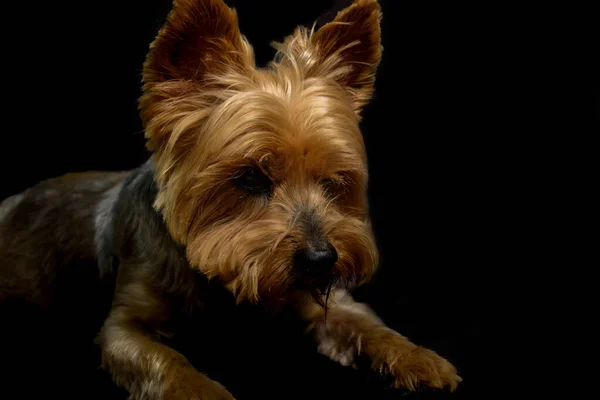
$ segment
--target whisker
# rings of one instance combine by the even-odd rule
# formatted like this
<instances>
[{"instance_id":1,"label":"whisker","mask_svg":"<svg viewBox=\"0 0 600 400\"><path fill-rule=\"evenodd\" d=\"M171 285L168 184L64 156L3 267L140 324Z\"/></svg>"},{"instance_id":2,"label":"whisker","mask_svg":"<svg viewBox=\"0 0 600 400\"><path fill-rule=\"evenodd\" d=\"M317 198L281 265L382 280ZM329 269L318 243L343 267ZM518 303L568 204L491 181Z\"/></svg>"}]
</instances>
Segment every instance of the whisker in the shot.
<instances>
[{"instance_id":1,"label":"whisker","mask_svg":"<svg viewBox=\"0 0 600 400\"><path fill-rule=\"evenodd\" d=\"M290 222L285 232L282 233L277 239L270 250L271 253L274 252L281 242L289 235L297 221L297 216L294 216L292 220Z\"/></svg>"},{"instance_id":2,"label":"whisker","mask_svg":"<svg viewBox=\"0 0 600 400\"><path fill-rule=\"evenodd\" d=\"M329 309L328 304L328 302L332 287L334 279L332 278L329 283L326 295L325 304L325 322L327 321L328 309Z\"/></svg>"},{"instance_id":3,"label":"whisker","mask_svg":"<svg viewBox=\"0 0 600 400\"><path fill-rule=\"evenodd\" d=\"M327 200L327 202L324 207L325 211L327 211L332 203L336 202L340 196L341 195L336 195L336 196Z\"/></svg>"}]
</instances>

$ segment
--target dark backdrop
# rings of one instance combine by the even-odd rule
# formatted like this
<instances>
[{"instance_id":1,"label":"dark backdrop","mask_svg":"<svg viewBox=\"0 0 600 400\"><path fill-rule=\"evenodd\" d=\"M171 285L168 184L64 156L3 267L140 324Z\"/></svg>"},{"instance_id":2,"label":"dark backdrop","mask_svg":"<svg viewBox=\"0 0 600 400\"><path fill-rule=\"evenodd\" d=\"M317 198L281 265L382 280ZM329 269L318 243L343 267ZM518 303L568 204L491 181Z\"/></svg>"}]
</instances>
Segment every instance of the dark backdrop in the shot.
<instances>
[{"instance_id":1,"label":"dark backdrop","mask_svg":"<svg viewBox=\"0 0 600 400\"><path fill-rule=\"evenodd\" d=\"M496 120L489 114L493 96L488 89L495 84L494 60L485 49L491 45L478 28L486 23L484 11L478 20L456 3L409 5L393 0L381 1L383 7L384 57L380 68L375 99L366 111L363 128L367 144L371 175L370 197L374 226L382 257L381 269L372 282L354 293L358 299L368 302L389 325L420 344L433 348L456 364L465 380L455 398L472 398L481 389L483 348L482 343L483 320L487 312L482 298L492 272L500 266L498 256L490 250L489 226L497 211L489 201L497 194L486 185L490 175L482 165L500 139L492 134ZM9 33L3 36L3 130L0 143L1 198L20 191L42 179L72 171L129 169L146 160L141 124L137 114L141 67L147 48L167 13L170 0L129 0L125 2L32 2L2 6ZM231 0L239 12L242 31L255 46L259 64L264 64L274 53L268 43L290 33L297 24L309 24L321 15L326 20L344 1Z\"/></svg>"}]
</instances>

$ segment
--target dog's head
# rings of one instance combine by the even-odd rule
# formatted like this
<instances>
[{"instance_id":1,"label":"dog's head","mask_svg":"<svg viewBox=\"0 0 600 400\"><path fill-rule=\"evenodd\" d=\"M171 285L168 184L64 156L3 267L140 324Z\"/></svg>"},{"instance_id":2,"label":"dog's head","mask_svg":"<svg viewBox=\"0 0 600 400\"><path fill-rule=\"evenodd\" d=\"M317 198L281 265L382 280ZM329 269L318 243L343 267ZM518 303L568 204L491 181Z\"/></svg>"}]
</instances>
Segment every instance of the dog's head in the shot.
<instances>
[{"instance_id":1,"label":"dog's head","mask_svg":"<svg viewBox=\"0 0 600 400\"><path fill-rule=\"evenodd\" d=\"M176 0L166 23L151 46L143 74L144 92L139 104L149 146L153 153L159 192L155 206L160 210L174 239L185 246L189 263L210 277L218 277L241 300L255 300L283 297L292 290L309 291L317 300L330 285L357 285L369 279L377 264L377 251L370 226L366 190L368 174L364 143L359 129L360 111L371 98L377 65L381 57L380 34L380 8L376 0L358 0L338 14L334 21L315 31L300 28L277 47L278 53L268 68L256 68L252 48L239 31L236 13L220 0Z\"/></svg>"}]
</instances>

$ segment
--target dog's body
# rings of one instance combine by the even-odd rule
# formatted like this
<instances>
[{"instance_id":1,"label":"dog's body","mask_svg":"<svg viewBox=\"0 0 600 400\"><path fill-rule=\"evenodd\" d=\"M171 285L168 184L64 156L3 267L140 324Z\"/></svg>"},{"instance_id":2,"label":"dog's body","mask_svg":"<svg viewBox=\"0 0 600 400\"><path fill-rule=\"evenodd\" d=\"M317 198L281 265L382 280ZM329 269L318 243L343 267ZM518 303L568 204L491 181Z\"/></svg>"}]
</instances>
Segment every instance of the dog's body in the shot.
<instances>
[{"instance_id":1,"label":"dog's body","mask_svg":"<svg viewBox=\"0 0 600 400\"><path fill-rule=\"evenodd\" d=\"M69 283L61 281L78 275L89 277L82 284L94 297L103 290L102 281L113 273L108 260L102 255L107 242L101 235L109 230L110 210L113 206L126 173L82 173L69 175L44 181L20 194L5 199L0 205L0 251L3 267L0 271L0 298L3 304L10 299L16 299L46 309L66 307L75 300L57 288L69 289Z\"/></svg>"},{"instance_id":2,"label":"dog's body","mask_svg":"<svg viewBox=\"0 0 600 400\"><path fill-rule=\"evenodd\" d=\"M239 33L235 14L219 0L179 0L152 48L144 69L144 93L140 105L153 158L140 168L131 172L75 174L49 180L4 201L0 206L0 301L3 306L16 302L67 315L92 303L99 304L88 327L98 337L104 369L135 399L233 399L232 393L197 369L177 343L179 337L189 337L189 321L202 321L204 331L216 331L241 312L259 309L263 315L292 316L316 342L320 353L346 366L365 367L390 377L395 386L413 389L421 385L454 389L460 380L453 366L431 351L417 346L387 327L365 306L354 302L344 289L367 281L377 265L377 253L369 223L366 195L367 168L363 142L358 127L360 109L369 101L381 52L379 42L379 6L375 0L358 0L332 22L311 35L301 29L280 46L277 61L268 69L255 69L251 47ZM85 277L85 286L75 282L73 277ZM199 353L210 340L199 340Z\"/></svg>"}]
</instances>

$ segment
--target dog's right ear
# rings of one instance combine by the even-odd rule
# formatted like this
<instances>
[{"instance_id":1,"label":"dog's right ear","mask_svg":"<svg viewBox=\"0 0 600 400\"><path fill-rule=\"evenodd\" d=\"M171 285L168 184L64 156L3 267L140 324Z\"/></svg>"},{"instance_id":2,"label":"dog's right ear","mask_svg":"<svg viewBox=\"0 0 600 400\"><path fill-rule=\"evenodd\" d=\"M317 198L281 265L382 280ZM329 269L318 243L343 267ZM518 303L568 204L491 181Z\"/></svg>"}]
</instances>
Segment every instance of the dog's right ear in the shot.
<instances>
[{"instance_id":1,"label":"dog's right ear","mask_svg":"<svg viewBox=\"0 0 600 400\"><path fill-rule=\"evenodd\" d=\"M252 49L240 33L236 11L230 8L221 0L176 0L165 24L152 44L145 63L143 72L144 92L152 91L159 83L178 81L182 83L195 84L202 83L208 75L216 75L233 71L243 72L247 68L254 68L254 58Z\"/></svg>"}]
</instances>

